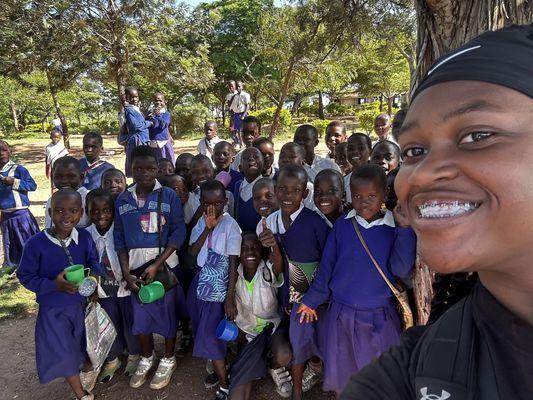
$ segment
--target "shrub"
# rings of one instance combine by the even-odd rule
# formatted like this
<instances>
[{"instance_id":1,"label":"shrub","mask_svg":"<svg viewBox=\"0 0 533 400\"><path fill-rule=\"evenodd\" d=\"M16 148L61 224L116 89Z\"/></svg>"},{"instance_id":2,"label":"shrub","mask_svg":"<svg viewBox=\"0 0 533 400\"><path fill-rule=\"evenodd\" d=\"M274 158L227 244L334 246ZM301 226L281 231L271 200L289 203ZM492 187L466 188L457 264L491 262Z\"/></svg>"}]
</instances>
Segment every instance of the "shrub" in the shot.
<instances>
[{"instance_id":1,"label":"shrub","mask_svg":"<svg viewBox=\"0 0 533 400\"><path fill-rule=\"evenodd\" d=\"M262 125L272 125L276 108L277 107L270 107L268 108L252 111L248 114L256 117L261 121ZM280 116L279 122L281 127L288 127L292 125L292 118L289 110L283 108L281 111Z\"/></svg>"},{"instance_id":2,"label":"shrub","mask_svg":"<svg viewBox=\"0 0 533 400\"><path fill-rule=\"evenodd\" d=\"M327 114L332 116L336 116L353 115L355 111L353 106L340 104L336 102L330 102L325 108Z\"/></svg>"},{"instance_id":3,"label":"shrub","mask_svg":"<svg viewBox=\"0 0 533 400\"><path fill-rule=\"evenodd\" d=\"M367 103L360 106L355 110L355 115L359 124L359 127L367 133L370 134L373 130L375 117L383 112L379 110L379 102L374 102L372 103ZM397 108L392 108L392 116L399 110Z\"/></svg>"},{"instance_id":4,"label":"shrub","mask_svg":"<svg viewBox=\"0 0 533 400\"><path fill-rule=\"evenodd\" d=\"M326 120L316 119L309 124L313 125L316 129L317 128L319 135L319 137L324 137L326 128L329 123L333 121L329 120Z\"/></svg>"},{"instance_id":5,"label":"shrub","mask_svg":"<svg viewBox=\"0 0 533 400\"><path fill-rule=\"evenodd\" d=\"M208 108L204 105L200 103L189 103L191 104L179 105L173 108L172 115L173 121L175 121L176 127L176 136L183 136L190 135L202 130L205 122L211 118Z\"/></svg>"}]
</instances>

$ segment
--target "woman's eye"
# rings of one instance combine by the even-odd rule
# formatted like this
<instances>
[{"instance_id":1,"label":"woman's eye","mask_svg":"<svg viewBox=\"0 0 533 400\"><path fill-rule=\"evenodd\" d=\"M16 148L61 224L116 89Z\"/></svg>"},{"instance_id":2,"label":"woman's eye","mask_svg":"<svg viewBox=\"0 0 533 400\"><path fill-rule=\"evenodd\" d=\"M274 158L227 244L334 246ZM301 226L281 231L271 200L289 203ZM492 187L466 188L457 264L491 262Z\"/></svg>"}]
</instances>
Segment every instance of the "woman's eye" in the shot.
<instances>
[{"instance_id":1,"label":"woman's eye","mask_svg":"<svg viewBox=\"0 0 533 400\"><path fill-rule=\"evenodd\" d=\"M420 147L413 147L411 148L405 149L402 154L403 159L408 158L418 157L423 155L427 152L426 151L424 148Z\"/></svg>"},{"instance_id":2,"label":"woman's eye","mask_svg":"<svg viewBox=\"0 0 533 400\"><path fill-rule=\"evenodd\" d=\"M460 144L468 143L472 143L480 141L485 140L493 136L493 133L489 132L475 132L465 135L460 142Z\"/></svg>"}]
</instances>

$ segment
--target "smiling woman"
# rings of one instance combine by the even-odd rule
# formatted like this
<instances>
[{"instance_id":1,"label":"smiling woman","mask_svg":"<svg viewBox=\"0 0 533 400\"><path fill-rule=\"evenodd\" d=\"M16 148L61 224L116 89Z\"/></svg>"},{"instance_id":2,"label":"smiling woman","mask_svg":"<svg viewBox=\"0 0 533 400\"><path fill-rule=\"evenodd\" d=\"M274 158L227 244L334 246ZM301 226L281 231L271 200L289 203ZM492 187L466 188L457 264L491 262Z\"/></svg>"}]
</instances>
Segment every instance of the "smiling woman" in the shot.
<instances>
[{"instance_id":1,"label":"smiling woman","mask_svg":"<svg viewBox=\"0 0 533 400\"><path fill-rule=\"evenodd\" d=\"M532 398L533 353L533 271L531 265L533 234L533 213L530 206L533 188L530 177L533 150L533 26L515 26L480 36L452 54L437 61L417 90L399 135L404 163L396 179L395 188L401 208L417 235L421 257L439 273L478 272L480 281L471 294L443 315L433 326L409 331L400 347L392 350L352 379L341 398L346 399L516 399Z\"/></svg>"}]
</instances>

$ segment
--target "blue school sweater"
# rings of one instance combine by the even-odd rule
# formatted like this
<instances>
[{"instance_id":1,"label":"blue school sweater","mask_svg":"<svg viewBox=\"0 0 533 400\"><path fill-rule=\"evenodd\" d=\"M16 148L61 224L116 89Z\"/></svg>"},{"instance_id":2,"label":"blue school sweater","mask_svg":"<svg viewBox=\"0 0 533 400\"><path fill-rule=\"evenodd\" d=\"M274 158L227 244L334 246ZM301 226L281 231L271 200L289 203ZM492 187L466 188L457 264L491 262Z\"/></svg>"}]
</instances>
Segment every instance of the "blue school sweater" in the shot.
<instances>
[{"instance_id":1,"label":"blue school sweater","mask_svg":"<svg viewBox=\"0 0 533 400\"><path fill-rule=\"evenodd\" d=\"M162 222L161 245L163 249L168 245L179 249L184 242L186 234L186 230L183 211L181 203L175 192L171 188L163 187L157 181L154 189L148 196L143 207L139 207L133 195L136 186L134 185L118 196L115 204L114 233L115 248L118 253L137 248L158 248L158 235L156 225L152 226L153 233L145 232L141 225L141 218L150 216L153 224L157 223L157 202L158 192L162 190L161 204Z\"/></svg>"},{"instance_id":2,"label":"blue school sweater","mask_svg":"<svg viewBox=\"0 0 533 400\"><path fill-rule=\"evenodd\" d=\"M18 209L27 208L30 204L28 196L28 191L35 191L38 187L26 168L20 165L16 164L10 160L4 166L1 170L0 174L5 177L9 176L14 178L14 182L12 186L0 183L0 211L13 211Z\"/></svg>"},{"instance_id":3,"label":"blue school sweater","mask_svg":"<svg viewBox=\"0 0 533 400\"><path fill-rule=\"evenodd\" d=\"M325 303L328 299L351 307L364 308L378 308L387 305L391 300L393 294L383 279L377 271L358 238L350 218L343 216L337 220L328 238L316 278L303 299L303 303L309 307L315 309L321 304ZM384 224L376 225L366 229L359 224L360 231L369 249L383 271L391 281L409 276L414 265L416 253L416 236L411 228L394 227Z\"/></svg>"},{"instance_id":4,"label":"blue school sweater","mask_svg":"<svg viewBox=\"0 0 533 400\"><path fill-rule=\"evenodd\" d=\"M243 182L241 178L235 185L233 194L234 196L235 211L234 212L235 219L243 232L249 231L254 232L257 226L262 217L258 214L253 205L253 196L247 201L243 200L240 195L240 189Z\"/></svg>"},{"instance_id":5,"label":"blue school sweater","mask_svg":"<svg viewBox=\"0 0 533 400\"><path fill-rule=\"evenodd\" d=\"M170 112L166 111L158 115L153 114L150 118L154 125L149 128L149 140L164 141L169 140L169 133L168 128L171 122L171 117Z\"/></svg>"},{"instance_id":6,"label":"blue school sweater","mask_svg":"<svg viewBox=\"0 0 533 400\"><path fill-rule=\"evenodd\" d=\"M114 168L114 166L108 162L103 160L99 160L94 163L91 166L85 157L80 160L80 170L84 177L81 185L89 190L92 190L101 187L101 178L104 172L109 169Z\"/></svg>"},{"instance_id":7,"label":"blue school sweater","mask_svg":"<svg viewBox=\"0 0 533 400\"><path fill-rule=\"evenodd\" d=\"M128 131L128 139L135 135L141 136L140 137L141 142L146 143L149 141L149 127L153 124L145 119L144 115L137 109L139 108L129 105L124 108L124 114Z\"/></svg>"},{"instance_id":8,"label":"blue school sweater","mask_svg":"<svg viewBox=\"0 0 533 400\"><path fill-rule=\"evenodd\" d=\"M229 170L229 174L232 178L226 189L226 190L231 192L234 193L236 185L238 182L243 180L244 178L243 174L230 168Z\"/></svg>"},{"instance_id":9,"label":"blue school sweater","mask_svg":"<svg viewBox=\"0 0 533 400\"><path fill-rule=\"evenodd\" d=\"M24 247L22 257L16 274L22 285L29 290L35 293L37 302L43 306L59 307L72 305L86 300L79 293L71 294L57 290L55 280L56 276L69 265L68 259L61 246L51 241L43 230L27 241ZM77 234L77 244L73 238L67 247L73 259L74 264L81 264L90 269L99 276L102 272L95 245L89 233L83 229L78 229Z\"/></svg>"}]
</instances>

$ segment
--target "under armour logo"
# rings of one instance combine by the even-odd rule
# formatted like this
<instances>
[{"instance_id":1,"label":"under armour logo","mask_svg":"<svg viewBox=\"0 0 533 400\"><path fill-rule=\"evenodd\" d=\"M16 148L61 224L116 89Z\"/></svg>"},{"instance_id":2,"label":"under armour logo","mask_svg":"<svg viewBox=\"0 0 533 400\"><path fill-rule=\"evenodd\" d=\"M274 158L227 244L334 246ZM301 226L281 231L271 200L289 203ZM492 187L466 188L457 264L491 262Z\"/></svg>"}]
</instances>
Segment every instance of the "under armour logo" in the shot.
<instances>
[{"instance_id":1,"label":"under armour logo","mask_svg":"<svg viewBox=\"0 0 533 400\"><path fill-rule=\"evenodd\" d=\"M435 394L427 394L428 388L424 387L420 389L420 394L421 392L422 396L419 400L445 400L450 398L451 394L448 392L444 390L441 391L441 395L440 396Z\"/></svg>"}]
</instances>

